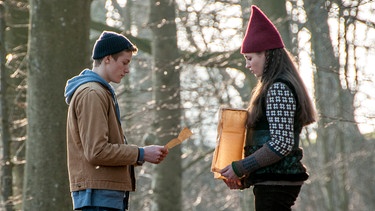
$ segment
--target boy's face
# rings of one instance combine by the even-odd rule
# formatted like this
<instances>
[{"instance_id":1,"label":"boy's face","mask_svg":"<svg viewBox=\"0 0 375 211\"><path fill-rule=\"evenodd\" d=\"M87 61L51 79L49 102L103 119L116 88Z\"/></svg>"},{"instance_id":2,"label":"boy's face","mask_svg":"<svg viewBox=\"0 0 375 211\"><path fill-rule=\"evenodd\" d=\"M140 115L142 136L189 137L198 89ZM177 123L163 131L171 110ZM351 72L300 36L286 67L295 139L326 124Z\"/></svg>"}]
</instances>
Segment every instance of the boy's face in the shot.
<instances>
[{"instance_id":1,"label":"boy's face","mask_svg":"<svg viewBox=\"0 0 375 211\"><path fill-rule=\"evenodd\" d=\"M109 84L109 82L120 83L121 79L128 73L129 73L129 67L133 54L134 53L130 52L123 51L119 56L117 60L117 61L111 56L106 56L103 61L105 66L104 67L104 73L103 77Z\"/></svg>"}]
</instances>

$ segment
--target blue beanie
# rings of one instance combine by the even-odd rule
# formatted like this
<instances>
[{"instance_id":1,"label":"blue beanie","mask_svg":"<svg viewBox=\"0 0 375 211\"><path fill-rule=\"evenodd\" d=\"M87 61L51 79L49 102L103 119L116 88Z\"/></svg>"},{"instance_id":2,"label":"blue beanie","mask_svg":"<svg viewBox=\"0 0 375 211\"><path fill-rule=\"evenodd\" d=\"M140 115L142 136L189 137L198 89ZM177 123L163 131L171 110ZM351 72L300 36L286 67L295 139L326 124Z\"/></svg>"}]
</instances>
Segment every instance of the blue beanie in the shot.
<instances>
[{"instance_id":1,"label":"blue beanie","mask_svg":"<svg viewBox=\"0 0 375 211\"><path fill-rule=\"evenodd\" d=\"M110 55L115 54L127 49L131 51L134 51L135 47L126 37L121 34L109 31L103 31L103 32L95 43L93 48L92 57L94 59L100 59L108 55Z\"/></svg>"}]
</instances>

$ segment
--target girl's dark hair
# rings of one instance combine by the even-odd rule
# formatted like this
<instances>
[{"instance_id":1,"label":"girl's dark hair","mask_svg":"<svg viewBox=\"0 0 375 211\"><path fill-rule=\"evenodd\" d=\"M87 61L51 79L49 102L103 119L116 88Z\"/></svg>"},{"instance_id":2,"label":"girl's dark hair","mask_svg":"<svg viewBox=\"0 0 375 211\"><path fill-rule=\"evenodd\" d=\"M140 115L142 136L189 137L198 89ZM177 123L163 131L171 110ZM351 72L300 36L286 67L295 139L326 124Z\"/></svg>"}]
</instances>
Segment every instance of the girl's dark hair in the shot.
<instances>
[{"instance_id":1,"label":"girl's dark hair","mask_svg":"<svg viewBox=\"0 0 375 211\"><path fill-rule=\"evenodd\" d=\"M253 126L258 119L262 113L262 99L266 98L268 88L277 80L281 80L289 82L293 86L295 90L296 95L295 97L298 101L300 110L296 112L296 120L302 127L316 121L316 115L314 106L309 96L306 88L298 72L295 64L292 59L292 55L284 48L280 48L276 49L267 50L265 53L266 58L264 71L256 86L253 91L252 96L248 109L249 113L248 124L249 126Z\"/></svg>"}]
</instances>

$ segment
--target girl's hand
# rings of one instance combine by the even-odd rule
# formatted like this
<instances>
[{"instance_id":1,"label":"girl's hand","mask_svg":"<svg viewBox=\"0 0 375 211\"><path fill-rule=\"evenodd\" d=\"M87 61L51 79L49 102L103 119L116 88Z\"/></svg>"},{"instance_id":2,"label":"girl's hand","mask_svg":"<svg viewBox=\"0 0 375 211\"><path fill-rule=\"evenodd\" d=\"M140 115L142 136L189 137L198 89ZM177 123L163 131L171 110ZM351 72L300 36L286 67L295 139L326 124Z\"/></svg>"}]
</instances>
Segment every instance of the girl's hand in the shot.
<instances>
[{"instance_id":1,"label":"girl's hand","mask_svg":"<svg viewBox=\"0 0 375 211\"><path fill-rule=\"evenodd\" d=\"M229 165L220 171L221 175L225 177L224 181L229 188L232 189L240 189L242 188L242 184L240 178L235 174L233 170L232 165Z\"/></svg>"},{"instance_id":2,"label":"girl's hand","mask_svg":"<svg viewBox=\"0 0 375 211\"><path fill-rule=\"evenodd\" d=\"M240 178L235 174L235 172L233 170L232 166L231 164L227 166L220 171L221 175L225 177L226 179L235 180Z\"/></svg>"}]
</instances>

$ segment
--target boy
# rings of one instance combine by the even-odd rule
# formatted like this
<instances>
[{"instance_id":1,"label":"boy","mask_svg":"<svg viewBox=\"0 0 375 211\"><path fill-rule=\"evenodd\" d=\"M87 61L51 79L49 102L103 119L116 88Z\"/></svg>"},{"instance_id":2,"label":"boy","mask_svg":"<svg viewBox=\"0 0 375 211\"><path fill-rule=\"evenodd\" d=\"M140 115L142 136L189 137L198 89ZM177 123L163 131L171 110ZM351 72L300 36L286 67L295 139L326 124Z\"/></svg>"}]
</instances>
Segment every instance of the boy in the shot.
<instances>
[{"instance_id":1,"label":"boy","mask_svg":"<svg viewBox=\"0 0 375 211\"><path fill-rule=\"evenodd\" d=\"M141 148L134 145L128 145L121 126L119 109L114 90L110 82L119 83L124 76L129 73L129 65L133 55L137 53L138 48L124 36L114 32L104 31L94 45L92 57L94 61L92 70L86 69L79 75L67 81L65 92L66 101L69 106L67 120L67 148L69 177L74 209L87 211L96 210L128 210L129 191L135 191L134 165L142 165L145 161L156 164L160 163L168 154L168 150L162 146L152 145Z\"/></svg>"}]
</instances>

